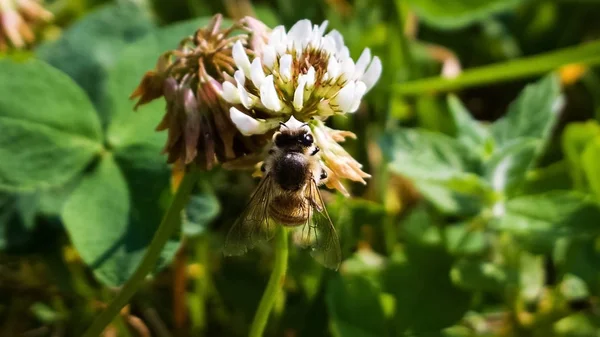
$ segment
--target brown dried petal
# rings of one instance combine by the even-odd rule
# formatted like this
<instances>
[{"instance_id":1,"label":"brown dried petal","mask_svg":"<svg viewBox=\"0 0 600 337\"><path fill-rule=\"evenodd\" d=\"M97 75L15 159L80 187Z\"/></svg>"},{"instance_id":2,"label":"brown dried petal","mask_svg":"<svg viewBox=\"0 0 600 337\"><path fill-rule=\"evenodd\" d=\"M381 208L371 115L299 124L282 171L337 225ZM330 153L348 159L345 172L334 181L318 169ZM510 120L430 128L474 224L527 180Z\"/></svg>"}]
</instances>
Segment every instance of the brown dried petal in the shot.
<instances>
[{"instance_id":1,"label":"brown dried petal","mask_svg":"<svg viewBox=\"0 0 600 337\"><path fill-rule=\"evenodd\" d=\"M135 111L141 105L163 96L163 86L164 78L160 75L154 71L146 72L139 85L129 97L131 99L139 98L134 107Z\"/></svg>"}]
</instances>

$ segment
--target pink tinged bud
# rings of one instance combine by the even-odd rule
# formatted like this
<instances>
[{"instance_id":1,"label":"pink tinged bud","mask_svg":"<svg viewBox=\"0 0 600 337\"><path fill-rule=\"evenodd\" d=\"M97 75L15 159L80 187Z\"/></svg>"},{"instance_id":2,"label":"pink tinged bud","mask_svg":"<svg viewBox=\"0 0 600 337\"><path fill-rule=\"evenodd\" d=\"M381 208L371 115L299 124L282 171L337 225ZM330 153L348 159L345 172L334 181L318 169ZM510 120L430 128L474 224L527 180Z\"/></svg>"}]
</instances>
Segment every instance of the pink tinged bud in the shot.
<instances>
[{"instance_id":1,"label":"pink tinged bud","mask_svg":"<svg viewBox=\"0 0 600 337\"><path fill-rule=\"evenodd\" d=\"M172 102L176 99L179 86L176 80L172 77L168 77L163 83L163 94L168 102Z\"/></svg>"},{"instance_id":2,"label":"pink tinged bud","mask_svg":"<svg viewBox=\"0 0 600 337\"><path fill-rule=\"evenodd\" d=\"M280 59L280 67L279 71L281 77L284 82L289 82L291 78L292 56L293 55L288 54L284 54Z\"/></svg>"},{"instance_id":3,"label":"pink tinged bud","mask_svg":"<svg viewBox=\"0 0 600 337\"><path fill-rule=\"evenodd\" d=\"M375 56L367 69L365 73L362 77L362 81L366 84L366 90L369 91L375 84L378 80L381 75L382 71L382 64L379 58Z\"/></svg>"},{"instance_id":4,"label":"pink tinged bud","mask_svg":"<svg viewBox=\"0 0 600 337\"><path fill-rule=\"evenodd\" d=\"M251 65L251 79L254 84L257 88L261 88L260 87L265 78L265 75L262 66L260 57L256 57L253 61Z\"/></svg>"},{"instance_id":5,"label":"pink tinged bud","mask_svg":"<svg viewBox=\"0 0 600 337\"><path fill-rule=\"evenodd\" d=\"M355 82L352 81L345 85L338 93L334 99L336 104L338 105L338 110L344 113L348 112L352 106L354 100L355 86Z\"/></svg>"},{"instance_id":6,"label":"pink tinged bud","mask_svg":"<svg viewBox=\"0 0 600 337\"><path fill-rule=\"evenodd\" d=\"M272 111L279 112L281 111L281 101L280 101L273 82L273 75L270 75L265 78L260 87L260 96L262 104L268 109Z\"/></svg>"},{"instance_id":7,"label":"pink tinged bud","mask_svg":"<svg viewBox=\"0 0 600 337\"><path fill-rule=\"evenodd\" d=\"M268 45L264 47L263 52L263 63L267 68L272 69L275 63L276 57L276 52L273 46L269 45Z\"/></svg>"},{"instance_id":8,"label":"pink tinged bud","mask_svg":"<svg viewBox=\"0 0 600 337\"><path fill-rule=\"evenodd\" d=\"M369 48L365 48L361 55L357 61L355 67L355 73L354 78L356 79L360 79L363 75L368 65L371 60L371 53Z\"/></svg>"},{"instance_id":9,"label":"pink tinged bud","mask_svg":"<svg viewBox=\"0 0 600 337\"><path fill-rule=\"evenodd\" d=\"M306 81L306 76L300 76L297 87L294 94L293 105L295 110L297 111L301 111L303 107L304 90Z\"/></svg>"},{"instance_id":10,"label":"pink tinged bud","mask_svg":"<svg viewBox=\"0 0 600 337\"><path fill-rule=\"evenodd\" d=\"M241 103L240 98L237 87L230 82L224 82L223 84L223 88L222 97L228 102L232 104L237 104Z\"/></svg>"},{"instance_id":11,"label":"pink tinged bud","mask_svg":"<svg viewBox=\"0 0 600 337\"><path fill-rule=\"evenodd\" d=\"M255 119L245 114L234 107L230 108L230 109L230 117L232 121L241 134L245 136L249 136L259 134L263 134L267 132L276 128L283 119L277 118L263 120Z\"/></svg>"},{"instance_id":12,"label":"pink tinged bud","mask_svg":"<svg viewBox=\"0 0 600 337\"><path fill-rule=\"evenodd\" d=\"M352 113L357 111L360 105L360 103L363 97L366 92L366 85L361 81L357 81L356 83L354 95L354 101L349 111L350 112Z\"/></svg>"},{"instance_id":13,"label":"pink tinged bud","mask_svg":"<svg viewBox=\"0 0 600 337\"><path fill-rule=\"evenodd\" d=\"M241 69L246 77L250 77L250 71L251 65L247 54L240 40L238 40L234 45L232 49L232 55L235 63L238 68Z\"/></svg>"}]
</instances>

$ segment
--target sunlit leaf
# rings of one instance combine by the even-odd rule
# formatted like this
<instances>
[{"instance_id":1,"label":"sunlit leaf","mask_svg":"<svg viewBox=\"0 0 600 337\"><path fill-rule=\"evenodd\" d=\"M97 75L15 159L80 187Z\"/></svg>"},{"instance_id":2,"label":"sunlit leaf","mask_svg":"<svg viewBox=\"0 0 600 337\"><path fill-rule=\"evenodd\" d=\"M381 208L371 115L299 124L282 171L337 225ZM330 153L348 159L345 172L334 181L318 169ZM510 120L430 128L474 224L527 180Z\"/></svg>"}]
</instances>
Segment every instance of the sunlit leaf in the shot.
<instances>
[{"instance_id":1,"label":"sunlit leaf","mask_svg":"<svg viewBox=\"0 0 600 337\"><path fill-rule=\"evenodd\" d=\"M582 300L588 297L590 293L586 284L583 280L575 275L571 274L566 274L563 279L560 285L560 289L561 293L567 300L571 301Z\"/></svg>"},{"instance_id":2,"label":"sunlit leaf","mask_svg":"<svg viewBox=\"0 0 600 337\"><path fill-rule=\"evenodd\" d=\"M574 313L557 321L553 325L553 331L556 337L575 337L594 336L600 329L600 319L592 313L580 312L578 313Z\"/></svg>"},{"instance_id":3,"label":"sunlit leaf","mask_svg":"<svg viewBox=\"0 0 600 337\"><path fill-rule=\"evenodd\" d=\"M544 267L544 257L540 255L534 255L526 252L522 252L520 258L520 266L519 281L521 297L527 302L533 303L538 300L543 290L545 283L546 275Z\"/></svg>"},{"instance_id":4,"label":"sunlit leaf","mask_svg":"<svg viewBox=\"0 0 600 337\"><path fill-rule=\"evenodd\" d=\"M600 208L579 194L567 191L557 191L549 193L521 196L507 201L498 212L503 214L493 224L494 228L507 231L539 243L552 242L557 238L569 235L575 237L585 237L600 234L600 226L598 226L598 220L600 216Z\"/></svg>"},{"instance_id":5,"label":"sunlit leaf","mask_svg":"<svg viewBox=\"0 0 600 337\"><path fill-rule=\"evenodd\" d=\"M400 129L393 133L389 133L383 136L380 143L386 159L389 163L390 170L396 173L401 174L413 180L420 192L441 210L448 213L469 213L476 212L481 201L489 190L488 185L474 173L479 171L479 161L466 147L456 140L444 135L426 131L407 129Z\"/></svg>"},{"instance_id":6,"label":"sunlit leaf","mask_svg":"<svg viewBox=\"0 0 600 337\"><path fill-rule=\"evenodd\" d=\"M569 173L575 185L575 187L581 190L586 190L587 182L582 161L582 155L588 145L596 138L600 137L600 127L596 121L589 121L584 123L571 123L567 125L562 135L562 149L565 155L565 157L570 167ZM587 156L593 156L591 153Z\"/></svg>"},{"instance_id":7,"label":"sunlit leaf","mask_svg":"<svg viewBox=\"0 0 600 337\"><path fill-rule=\"evenodd\" d=\"M480 122L474 119L464 105L463 105L458 97L454 95L449 95L447 98L447 103L450 111L453 117L456 128L457 139L469 148L478 151L483 154L486 143L490 141L491 136L488 128L487 128Z\"/></svg>"},{"instance_id":8,"label":"sunlit leaf","mask_svg":"<svg viewBox=\"0 0 600 337\"><path fill-rule=\"evenodd\" d=\"M40 61L32 59L19 63L5 59L0 61L0 107L0 188L13 189L30 189L55 186L65 183L83 170L90 161L102 151L102 133L98 117L85 93L66 75Z\"/></svg>"},{"instance_id":9,"label":"sunlit leaf","mask_svg":"<svg viewBox=\"0 0 600 337\"><path fill-rule=\"evenodd\" d=\"M536 139L524 139L516 140L510 144L496 151L492 156L485 164L485 177L495 191L502 193L510 197L521 188L529 168L532 166L540 141Z\"/></svg>"},{"instance_id":10,"label":"sunlit leaf","mask_svg":"<svg viewBox=\"0 0 600 337\"><path fill-rule=\"evenodd\" d=\"M445 227L445 237L447 241L446 243L448 250L451 254L459 256L480 254L484 252L489 243L485 231L480 228L477 228L468 222L464 222L460 223L452 224Z\"/></svg>"},{"instance_id":11,"label":"sunlit leaf","mask_svg":"<svg viewBox=\"0 0 600 337\"><path fill-rule=\"evenodd\" d=\"M504 270L498 264L480 259L461 259L452 267L451 274L452 281L457 285L464 289L472 291L487 291L501 293L507 280L507 276Z\"/></svg>"},{"instance_id":12,"label":"sunlit leaf","mask_svg":"<svg viewBox=\"0 0 600 337\"><path fill-rule=\"evenodd\" d=\"M498 147L503 147L520 138L529 138L542 140L546 140L557 119L558 115L564 104L564 98L561 94L558 78L554 75L549 75L536 82L527 86L509 107L505 116L492 124L491 128Z\"/></svg>"},{"instance_id":13,"label":"sunlit leaf","mask_svg":"<svg viewBox=\"0 0 600 337\"><path fill-rule=\"evenodd\" d=\"M600 134L588 145L582 154L581 162L583 170L585 173L587 180L589 184L589 188L595 196L597 201L600 201Z\"/></svg>"}]
</instances>

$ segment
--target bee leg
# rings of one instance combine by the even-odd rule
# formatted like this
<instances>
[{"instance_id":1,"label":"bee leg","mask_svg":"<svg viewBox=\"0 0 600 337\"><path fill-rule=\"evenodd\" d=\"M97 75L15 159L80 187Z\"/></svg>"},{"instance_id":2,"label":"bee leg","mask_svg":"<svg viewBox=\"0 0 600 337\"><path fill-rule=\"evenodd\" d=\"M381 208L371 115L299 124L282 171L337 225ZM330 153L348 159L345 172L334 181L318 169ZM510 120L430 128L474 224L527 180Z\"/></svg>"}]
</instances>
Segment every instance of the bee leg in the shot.
<instances>
[{"instance_id":1,"label":"bee leg","mask_svg":"<svg viewBox=\"0 0 600 337\"><path fill-rule=\"evenodd\" d=\"M317 146L315 146L315 148L311 154L311 156L313 156L317 154L320 150L321 149Z\"/></svg>"}]
</instances>

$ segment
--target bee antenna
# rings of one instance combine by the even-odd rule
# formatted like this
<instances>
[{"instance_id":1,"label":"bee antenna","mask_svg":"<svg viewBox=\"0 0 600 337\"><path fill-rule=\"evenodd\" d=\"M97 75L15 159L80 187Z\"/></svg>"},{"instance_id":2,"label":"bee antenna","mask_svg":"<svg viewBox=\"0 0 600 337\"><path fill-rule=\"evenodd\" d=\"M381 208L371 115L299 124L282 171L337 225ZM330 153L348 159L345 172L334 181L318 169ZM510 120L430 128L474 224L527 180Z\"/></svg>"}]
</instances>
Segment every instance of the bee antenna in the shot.
<instances>
[{"instance_id":1,"label":"bee antenna","mask_svg":"<svg viewBox=\"0 0 600 337\"><path fill-rule=\"evenodd\" d=\"M304 123L303 122L302 127L310 125L308 123Z\"/></svg>"},{"instance_id":2,"label":"bee antenna","mask_svg":"<svg viewBox=\"0 0 600 337\"><path fill-rule=\"evenodd\" d=\"M288 128L286 124L283 122L279 122L279 123L281 127L285 127Z\"/></svg>"}]
</instances>

